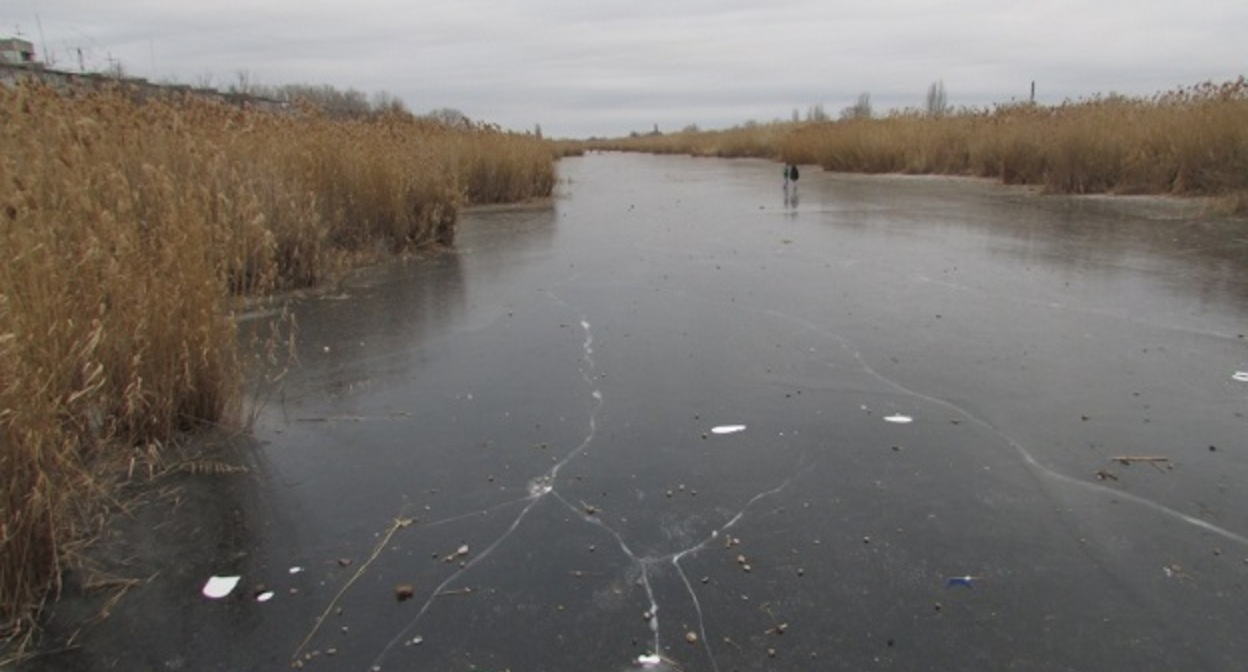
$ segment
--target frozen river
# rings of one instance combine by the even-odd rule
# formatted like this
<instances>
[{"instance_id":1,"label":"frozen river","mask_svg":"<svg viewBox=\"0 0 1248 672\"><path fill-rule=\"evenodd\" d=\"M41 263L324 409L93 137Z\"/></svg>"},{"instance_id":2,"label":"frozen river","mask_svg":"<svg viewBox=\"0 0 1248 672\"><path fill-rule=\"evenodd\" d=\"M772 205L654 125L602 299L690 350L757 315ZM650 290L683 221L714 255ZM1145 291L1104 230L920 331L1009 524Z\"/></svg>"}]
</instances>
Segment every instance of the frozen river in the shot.
<instances>
[{"instance_id":1,"label":"frozen river","mask_svg":"<svg viewBox=\"0 0 1248 672\"><path fill-rule=\"evenodd\" d=\"M258 448L249 474L215 476L234 493L219 526L204 528L189 559L132 592L159 591L169 613L122 611L85 636L77 652L53 658L64 669L276 669L486 671L761 670L1240 670L1248 652L1248 306L1248 228L1199 217L1180 204L1052 197L970 180L829 175L808 167L797 190L785 192L776 163L593 154L560 162L560 190L550 207L475 212L463 217L456 251L356 273L336 293L295 303L299 361L272 395L257 423ZM206 578L240 575L239 587L218 601L200 594Z\"/></svg>"}]
</instances>

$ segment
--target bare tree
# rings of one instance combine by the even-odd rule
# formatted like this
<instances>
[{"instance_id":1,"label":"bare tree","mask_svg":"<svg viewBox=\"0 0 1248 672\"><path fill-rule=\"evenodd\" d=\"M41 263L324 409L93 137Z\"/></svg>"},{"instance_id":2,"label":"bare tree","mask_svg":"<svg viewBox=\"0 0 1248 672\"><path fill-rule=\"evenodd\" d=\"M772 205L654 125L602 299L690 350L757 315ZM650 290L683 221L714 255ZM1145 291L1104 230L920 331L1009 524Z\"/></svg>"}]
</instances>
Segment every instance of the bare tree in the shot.
<instances>
[{"instance_id":1,"label":"bare tree","mask_svg":"<svg viewBox=\"0 0 1248 672\"><path fill-rule=\"evenodd\" d=\"M128 73L123 63L118 59L114 57L110 53L107 58L108 65L102 74L115 79L123 79L127 77Z\"/></svg>"},{"instance_id":2,"label":"bare tree","mask_svg":"<svg viewBox=\"0 0 1248 672\"><path fill-rule=\"evenodd\" d=\"M815 105L808 109L806 119L810 121L818 122L827 121L831 118L826 111L822 103Z\"/></svg>"},{"instance_id":3,"label":"bare tree","mask_svg":"<svg viewBox=\"0 0 1248 672\"><path fill-rule=\"evenodd\" d=\"M409 112L403 100L385 90L373 94L372 99L372 109L374 113L379 115L390 114L407 114Z\"/></svg>"},{"instance_id":4,"label":"bare tree","mask_svg":"<svg viewBox=\"0 0 1248 672\"><path fill-rule=\"evenodd\" d=\"M246 95L255 95L255 90L257 83L252 74L247 69L240 69L235 72L235 81L230 84L228 92L232 93Z\"/></svg>"},{"instance_id":5,"label":"bare tree","mask_svg":"<svg viewBox=\"0 0 1248 672\"><path fill-rule=\"evenodd\" d=\"M301 101L319 110L327 116L336 119L352 119L367 118L374 112L366 94L356 89L339 90L330 85L289 84L280 87L271 94L276 98L294 101ZM391 98L386 94L386 101Z\"/></svg>"},{"instance_id":6,"label":"bare tree","mask_svg":"<svg viewBox=\"0 0 1248 672\"><path fill-rule=\"evenodd\" d=\"M193 78L191 83L193 87L201 89L210 89L214 88L214 76L211 72L198 74Z\"/></svg>"},{"instance_id":7,"label":"bare tree","mask_svg":"<svg viewBox=\"0 0 1248 672\"><path fill-rule=\"evenodd\" d=\"M864 92L859 95L856 103L852 106L843 109L840 114L840 118L844 120L861 119L870 119L873 114L870 99L870 93Z\"/></svg>"},{"instance_id":8,"label":"bare tree","mask_svg":"<svg viewBox=\"0 0 1248 672\"><path fill-rule=\"evenodd\" d=\"M929 86L926 96L926 111L929 116L936 117L944 116L948 111L947 97L943 81L937 81Z\"/></svg>"},{"instance_id":9,"label":"bare tree","mask_svg":"<svg viewBox=\"0 0 1248 672\"><path fill-rule=\"evenodd\" d=\"M472 121L462 112L453 108L439 108L426 113L425 117L451 127L466 128L472 126Z\"/></svg>"}]
</instances>

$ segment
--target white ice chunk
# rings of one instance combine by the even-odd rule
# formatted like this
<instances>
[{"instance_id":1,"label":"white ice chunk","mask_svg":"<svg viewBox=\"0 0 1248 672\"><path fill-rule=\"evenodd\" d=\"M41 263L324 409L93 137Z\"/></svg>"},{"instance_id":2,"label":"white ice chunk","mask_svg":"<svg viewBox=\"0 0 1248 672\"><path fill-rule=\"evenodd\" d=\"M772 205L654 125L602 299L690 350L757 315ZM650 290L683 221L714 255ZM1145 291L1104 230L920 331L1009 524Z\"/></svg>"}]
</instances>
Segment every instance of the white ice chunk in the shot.
<instances>
[{"instance_id":1,"label":"white ice chunk","mask_svg":"<svg viewBox=\"0 0 1248 672\"><path fill-rule=\"evenodd\" d=\"M1248 371L1237 371L1232 375L1232 379L1241 382L1248 382Z\"/></svg>"},{"instance_id":2,"label":"white ice chunk","mask_svg":"<svg viewBox=\"0 0 1248 672\"><path fill-rule=\"evenodd\" d=\"M203 595L211 599L219 599L228 595L232 592L239 582L241 577L237 576L212 576L208 580L202 590Z\"/></svg>"},{"instance_id":3,"label":"white ice chunk","mask_svg":"<svg viewBox=\"0 0 1248 672\"><path fill-rule=\"evenodd\" d=\"M637 662L645 667L656 666L662 663L662 658L656 654L644 654L639 656Z\"/></svg>"},{"instance_id":4,"label":"white ice chunk","mask_svg":"<svg viewBox=\"0 0 1248 672\"><path fill-rule=\"evenodd\" d=\"M270 600L274 597L274 591L264 591L255 596L256 601L261 602L266 602Z\"/></svg>"},{"instance_id":5,"label":"white ice chunk","mask_svg":"<svg viewBox=\"0 0 1248 672\"><path fill-rule=\"evenodd\" d=\"M896 424L907 424L913 422L913 417L901 414L893 414L888 416L884 417L885 421Z\"/></svg>"},{"instance_id":6,"label":"white ice chunk","mask_svg":"<svg viewBox=\"0 0 1248 672\"><path fill-rule=\"evenodd\" d=\"M294 566L289 569L289 573L293 575L293 574L297 574L302 572L303 571L304 571L302 567L298 566Z\"/></svg>"},{"instance_id":7,"label":"white ice chunk","mask_svg":"<svg viewBox=\"0 0 1248 672\"><path fill-rule=\"evenodd\" d=\"M746 425L742 424L735 425L722 425L714 427L711 431L716 434L730 434L742 431L746 429Z\"/></svg>"}]
</instances>

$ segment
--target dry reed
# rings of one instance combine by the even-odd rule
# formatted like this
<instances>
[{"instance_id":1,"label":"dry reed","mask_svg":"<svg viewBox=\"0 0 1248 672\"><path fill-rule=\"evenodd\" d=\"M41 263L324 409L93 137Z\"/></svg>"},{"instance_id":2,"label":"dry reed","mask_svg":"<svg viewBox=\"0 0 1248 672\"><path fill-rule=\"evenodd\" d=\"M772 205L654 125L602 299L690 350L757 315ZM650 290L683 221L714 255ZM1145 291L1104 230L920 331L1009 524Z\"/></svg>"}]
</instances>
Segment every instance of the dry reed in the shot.
<instances>
[{"instance_id":1,"label":"dry reed","mask_svg":"<svg viewBox=\"0 0 1248 672\"><path fill-rule=\"evenodd\" d=\"M0 324L0 636L26 637L48 588L56 589L71 544L87 536L98 522L121 463L152 458L179 434L203 425L235 422L240 404L241 366L232 312L241 296L319 283L350 265L430 244L450 244L461 204L548 196L554 183L554 151L539 139L480 128L454 129L403 114L362 121L333 121L308 111L280 115L189 97L135 102L123 91L62 93L38 84L0 87Z\"/></svg>"},{"instance_id":2,"label":"dry reed","mask_svg":"<svg viewBox=\"0 0 1248 672\"><path fill-rule=\"evenodd\" d=\"M799 123L775 123L722 131L641 136L585 143L587 149L680 153L708 156L753 156L804 164L816 164L833 171L877 173L892 172L968 175L995 178L1007 183L1040 185L1050 193L1164 194L1218 197L1238 212L1248 212L1248 83L1242 78L1227 83L1205 83L1146 98L1100 96L1049 107L1030 104L999 105L991 109L966 109L935 117L916 111L897 112L881 118Z\"/></svg>"}]
</instances>

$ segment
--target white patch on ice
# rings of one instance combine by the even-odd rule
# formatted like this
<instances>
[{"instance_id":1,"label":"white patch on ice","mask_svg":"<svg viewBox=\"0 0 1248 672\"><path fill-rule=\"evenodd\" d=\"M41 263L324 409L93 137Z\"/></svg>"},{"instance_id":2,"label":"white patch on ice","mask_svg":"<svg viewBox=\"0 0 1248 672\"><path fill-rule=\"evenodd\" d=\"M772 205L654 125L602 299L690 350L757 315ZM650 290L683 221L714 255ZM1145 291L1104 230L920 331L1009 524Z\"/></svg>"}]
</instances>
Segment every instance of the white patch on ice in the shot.
<instances>
[{"instance_id":1,"label":"white patch on ice","mask_svg":"<svg viewBox=\"0 0 1248 672\"><path fill-rule=\"evenodd\" d=\"M294 566L289 569L289 572L291 575L300 573L304 571L302 567L298 566Z\"/></svg>"},{"instance_id":2,"label":"white patch on ice","mask_svg":"<svg viewBox=\"0 0 1248 672\"><path fill-rule=\"evenodd\" d=\"M885 421L896 424L907 424L913 422L913 417L901 414L894 414L884 417Z\"/></svg>"},{"instance_id":3,"label":"white patch on ice","mask_svg":"<svg viewBox=\"0 0 1248 672\"><path fill-rule=\"evenodd\" d=\"M543 496L549 493L553 490L553 477L546 475L534 479L528 483L528 493L531 498L535 498Z\"/></svg>"},{"instance_id":4,"label":"white patch on ice","mask_svg":"<svg viewBox=\"0 0 1248 672\"><path fill-rule=\"evenodd\" d=\"M738 425L722 425L714 427L711 431L716 434L730 434L742 431L746 429L746 425L740 424Z\"/></svg>"},{"instance_id":5,"label":"white patch on ice","mask_svg":"<svg viewBox=\"0 0 1248 672\"><path fill-rule=\"evenodd\" d=\"M1248 382L1248 371L1237 371L1232 375L1232 379L1241 382Z\"/></svg>"},{"instance_id":6,"label":"white patch on ice","mask_svg":"<svg viewBox=\"0 0 1248 672\"><path fill-rule=\"evenodd\" d=\"M646 667L659 665L662 662L662 658L656 654L644 654L639 656L637 662Z\"/></svg>"},{"instance_id":7,"label":"white patch on ice","mask_svg":"<svg viewBox=\"0 0 1248 672\"><path fill-rule=\"evenodd\" d=\"M211 576L202 590L203 595L211 599L219 599L228 595L232 592L239 582L241 577L237 576Z\"/></svg>"},{"instance_id":8,"label":"white patch on ice","mask_svg":"<svg viewBox=\"0 0 1248 672\"><path fill-rule=\"evenodd\" d=\"M255 599L259 602L266 602L270 600L274 597L274 591L266 591L256 595Z\"/></svg>"}]
</instances>

